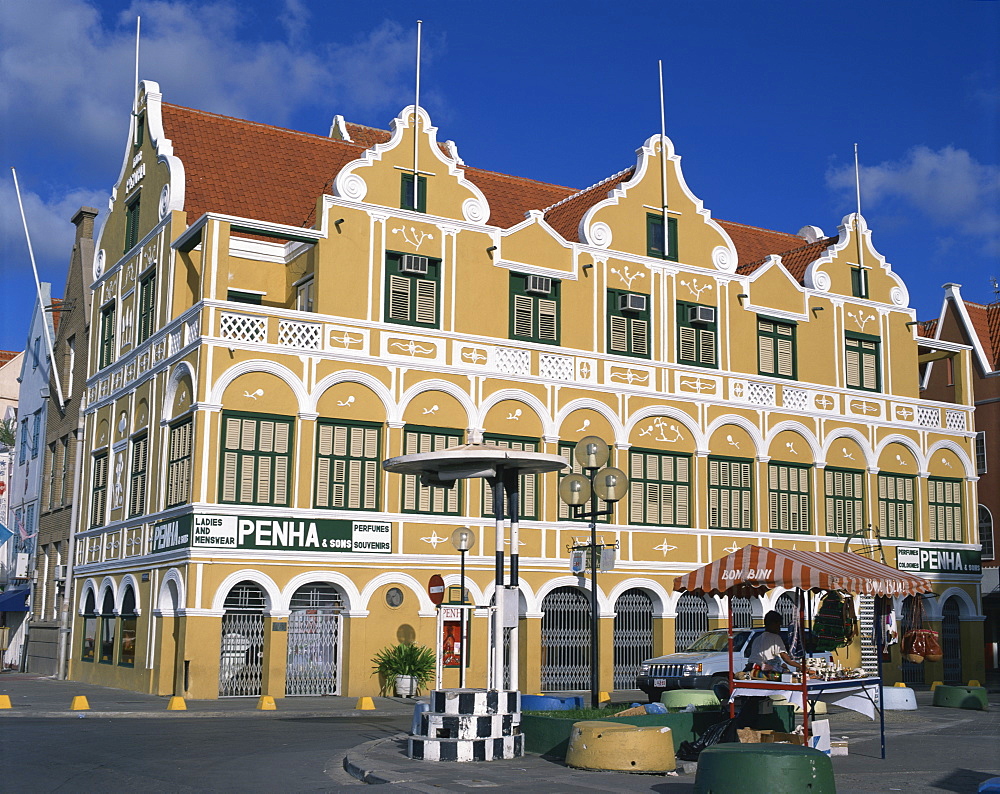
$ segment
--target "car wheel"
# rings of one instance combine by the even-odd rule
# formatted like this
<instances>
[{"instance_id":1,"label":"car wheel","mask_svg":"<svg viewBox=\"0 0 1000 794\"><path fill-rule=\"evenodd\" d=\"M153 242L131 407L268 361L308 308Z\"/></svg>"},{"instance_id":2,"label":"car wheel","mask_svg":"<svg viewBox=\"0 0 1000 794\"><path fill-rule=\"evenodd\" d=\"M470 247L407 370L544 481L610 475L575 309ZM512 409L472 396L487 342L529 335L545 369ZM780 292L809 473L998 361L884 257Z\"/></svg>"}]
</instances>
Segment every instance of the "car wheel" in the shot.
<instances>
[{"instance_id":1,"label":"car wheel","mask_svg":"<svg viewBox=\"0 0 1000 794\"><path fill-rule=\"evenodd\" d=\"M714 676L711 687L713 692L723 705L730 699L730 689L728 676L724 677L720 676Z\"/></svg>"}]
</instances>

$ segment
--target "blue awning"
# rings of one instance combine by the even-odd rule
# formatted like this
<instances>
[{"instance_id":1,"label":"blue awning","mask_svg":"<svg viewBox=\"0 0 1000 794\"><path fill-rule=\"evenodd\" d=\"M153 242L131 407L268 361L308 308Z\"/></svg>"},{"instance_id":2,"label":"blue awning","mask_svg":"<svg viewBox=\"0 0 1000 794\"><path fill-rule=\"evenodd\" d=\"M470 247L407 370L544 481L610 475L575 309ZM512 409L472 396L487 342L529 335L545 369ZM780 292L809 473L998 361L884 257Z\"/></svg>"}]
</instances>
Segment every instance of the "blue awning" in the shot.
<instances>
[{"instance_id":1,"label":"blue awning","mask_svg":"<svg viewBox=\"0 0 1000 794\"><path fill-rule=\"evenodd\" d=\"M21 587L19 588L12 588L0 593L0 612L27 612L27 600L29 593L29 587Z\"/></svg>"}]
</instances>

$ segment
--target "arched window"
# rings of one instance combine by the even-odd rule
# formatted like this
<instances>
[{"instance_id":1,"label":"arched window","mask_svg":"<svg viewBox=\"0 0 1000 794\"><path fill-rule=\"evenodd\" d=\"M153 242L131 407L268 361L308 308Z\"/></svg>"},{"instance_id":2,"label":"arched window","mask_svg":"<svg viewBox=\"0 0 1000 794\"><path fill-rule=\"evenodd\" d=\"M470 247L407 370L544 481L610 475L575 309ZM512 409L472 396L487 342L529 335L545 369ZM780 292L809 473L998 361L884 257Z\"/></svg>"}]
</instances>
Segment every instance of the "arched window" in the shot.
<instances>
[{"instance_id":1,"label":"arched window","mask_svg":"<svg viewBox=\"0 0 1000 794\"><path fill-rule=\"evenodd\" d=\"M132 587L128 586L125 591L123 598L120 618L121 622L119 656L118 665L128 667L134 667L135 660L137 621L135 592Z\"/></svg>"},{"instance_id":2,"label":"arched window","mask_svg":"<svg viewBox=\"0 0 1000 794\"><path fill-rule=\"evenodd\" d=\"M116 616L114 610L114 601L111 590L107 589L105 593L101 610L101 637L99 663L114 664Z\"/></svg>"},{"instance_id":3,"label":"arched window","mask_svg":"<svg viewBox=\"0 0 1000 794\"><path fill-rule=\"evenodd\" d=\"M95 657L97 622L96 601L94 592L90 589L86 598L83 616L83 641L81 655L83 661L93 662Z\"/></svg>"},{"instance_id":4,"label":"arched window","mask_svg":"<svg viewBox=\"0 0 1000 794\"><path fill-rule=\"evenodd\" d=\"M982 505L979 505L978 512L978 521L979 537L982 548L982 560L986 561L995 559L994 553L993 530L993 519L989 509Z\"/></svg>"}]
</instances>

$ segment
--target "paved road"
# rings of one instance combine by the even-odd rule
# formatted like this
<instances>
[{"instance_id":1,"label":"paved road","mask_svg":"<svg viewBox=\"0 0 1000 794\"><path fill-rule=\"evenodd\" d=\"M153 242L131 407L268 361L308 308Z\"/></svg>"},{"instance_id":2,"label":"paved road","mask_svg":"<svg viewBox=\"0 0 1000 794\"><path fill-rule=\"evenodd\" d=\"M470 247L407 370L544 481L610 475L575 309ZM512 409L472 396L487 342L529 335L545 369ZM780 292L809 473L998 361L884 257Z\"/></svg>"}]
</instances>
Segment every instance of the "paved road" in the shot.
<instances>
[{"instance_id":1,"label":"paved road","mask_svg":"<svg viewBox=\"0 0 1000 794\"><path fill-rule=\"evenodd\" d=\"M227 792L330 792L363 790L364 785L348 775L341 767L346 750L357 744L396 733L408 726L409 718L310 717L198 719L104 718L88 714L84 717L35 719L29 717L0 721L0 791L9 794L16 792L104 792L113 791L168 792L210 791Z\"/></svg>"}]
</instances>

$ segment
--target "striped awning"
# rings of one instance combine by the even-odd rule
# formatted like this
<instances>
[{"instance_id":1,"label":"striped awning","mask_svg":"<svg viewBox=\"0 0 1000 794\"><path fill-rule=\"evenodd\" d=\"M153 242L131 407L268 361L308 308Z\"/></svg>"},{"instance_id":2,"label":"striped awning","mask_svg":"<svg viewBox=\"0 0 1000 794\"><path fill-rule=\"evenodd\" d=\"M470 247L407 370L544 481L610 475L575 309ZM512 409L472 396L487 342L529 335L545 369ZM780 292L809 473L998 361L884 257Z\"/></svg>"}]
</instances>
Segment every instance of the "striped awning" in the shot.
<instances>
[{"instance_id":1,"label":"striped awning","mask_svg":"<svg viewBox=\"0 0 1000 794\"><path fill-rule=\"evenodd\" d=\"M930 583L923 578L905 573L855 553L843 552L814 552L769 548L749 544L740 550L674 580L674 591L700 591L706 594L726 594L729 590L746 589L765 591L775 587L832 590L854 593L889 596L912 595L932 591Z\"/></svg>"}]
</instances>

